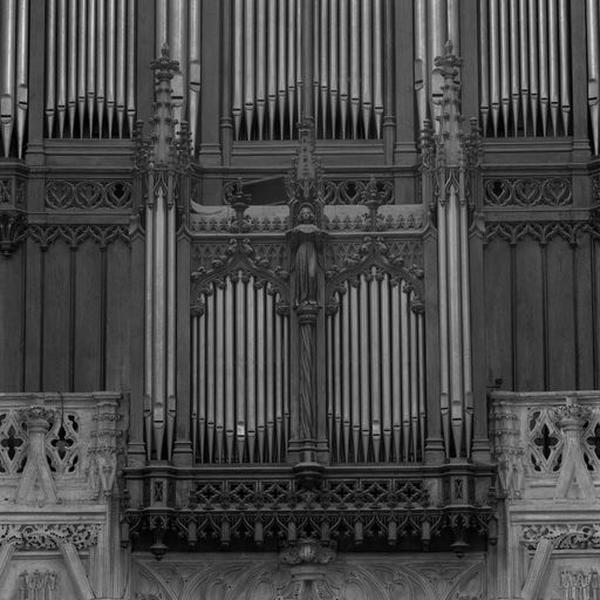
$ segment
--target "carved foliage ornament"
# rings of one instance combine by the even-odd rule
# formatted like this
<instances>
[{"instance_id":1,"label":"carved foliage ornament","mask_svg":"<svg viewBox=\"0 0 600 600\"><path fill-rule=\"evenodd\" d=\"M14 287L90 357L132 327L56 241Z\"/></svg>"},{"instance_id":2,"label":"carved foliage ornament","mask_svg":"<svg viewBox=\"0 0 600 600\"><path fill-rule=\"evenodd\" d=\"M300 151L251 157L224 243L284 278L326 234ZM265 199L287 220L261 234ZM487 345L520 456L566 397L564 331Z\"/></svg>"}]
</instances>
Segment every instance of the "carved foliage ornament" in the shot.
<instances>
[{"instance_id":1,"label":"carved foliage ornament","mask_svg":"<svg viewBox=\"0 0 600 600\"><path fill-rule=\"evenodd\" d=\"M113 209L125 209L132 206L132 184L128 181L79 181L53 180L46 183L44 200L47 208L60 210L71 209L98 209L102 208Z\"/></svg>"},{"instance_id":2,"label":"carved foliage ornament","mask_svg":"<svg viewBox=\"0 0 600 600\"><path fill-rule=\"evenodd\" d=\"M538 544L541 539L548 539L552 542L555 549L600 549L600 523L596 523L582 524L579 523L575 524L535 524L522 527L520 536L521 542L528 550L535 550Z\"/></svg>"},{"instance_id":3,"label":"carved foliage ornament","mask_svg":"<svg viewBox=\"0 0 600 600\"><path fill-rule=\"evenodd\" d=\"M565 177L529 177L527 178L489 178L484 181L484 188L485 192L484 203L489 206L497 207L514 206L530 207L535 206L565 206L573 203L571 178Z\"/></svg>"},{"instance_id":4,"label":"carved foliage ornament","mask_svg":"<svg viewBox=\"0 0 600 600\"><path fill-rule=\"evenodd\" d=\"M70 543L78 550L85 550L97 544L99 534L102 527L101 523L85 522L76 523L46 523L24 524L0 524L0 544L13 543L20 549L29 550L52 550L57 548L60 543Z\"/></svg>"}]
</instances>

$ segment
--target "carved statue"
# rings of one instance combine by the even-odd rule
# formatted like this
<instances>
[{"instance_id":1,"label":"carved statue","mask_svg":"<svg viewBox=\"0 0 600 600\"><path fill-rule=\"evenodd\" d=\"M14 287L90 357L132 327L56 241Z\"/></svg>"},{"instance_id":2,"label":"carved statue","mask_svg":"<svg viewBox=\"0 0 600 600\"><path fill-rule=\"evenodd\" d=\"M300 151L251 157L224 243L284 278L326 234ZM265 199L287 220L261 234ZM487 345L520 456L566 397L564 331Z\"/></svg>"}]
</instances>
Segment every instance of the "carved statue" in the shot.
<instances>
[{"instance_id":1,"label":"carved statue","mask_svg":"<svg viewBox=\"0 0 600 600\"><path fill-rule=\"evenodd\" d=\"M295 254L294 266L296 273L295 298L298 305L305 302L316 303L318 299L319 288L318 273L318 256L322 245L323 233L315 223L315 212L309 205L303 205L298 212L298 225L290 231L290 237Z\"/></svg>"}]
</instances>

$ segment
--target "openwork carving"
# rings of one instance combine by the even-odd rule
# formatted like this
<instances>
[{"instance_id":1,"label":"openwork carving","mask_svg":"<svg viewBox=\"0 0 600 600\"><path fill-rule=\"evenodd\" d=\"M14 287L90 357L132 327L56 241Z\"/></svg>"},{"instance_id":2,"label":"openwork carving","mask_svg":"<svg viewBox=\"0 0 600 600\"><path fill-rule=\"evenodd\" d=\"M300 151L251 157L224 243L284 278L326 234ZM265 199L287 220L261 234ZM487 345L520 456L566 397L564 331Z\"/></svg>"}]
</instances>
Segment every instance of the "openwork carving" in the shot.
<instances>
[{"instance_id":1,"label":"openwork carving","mask_svg":"<svg viewBox=\"0 0 600 600\"><path fill-rule=\"evenodd\" d=\"M580 221L554 221L538 222L529 221L525 222L486 222L484 242L489 243L496 238L504 239L511 244L515 244L526 238L545 244L556 238L563 239L572 245L576 245L580 236L586 233L593 233L593 228L588 222Z\"/></svg>"},{"instance_id":2,"label":"openwork carving","mask_svg":"<svg viewBox=\"0 0 600 600\"><path fill-rule=\"evenodd\" d=\"M24 571L19 574L18 585L20 594L18 600L54 600L58 585L59 578L57 572L48 570L43 571L36 570L32 571Z\"/></svg>"},{"instance_id":3,"label":"openwork carving","mask_svg":"<svg viewBox=\"0 0 600 600\"><path fill-rule=\"evenodd\" d=\"M527 178L489 178L484 181L485 196L484 201L486 205L495 207L514 206L530 207L535 206L564 206L572 204L572 183L569 177L552 177L548 178L538 177L529 177Z\"/></svg>"},{"instance_id":4,"label":"openwork carving","mask_svg":"<svg viewBox=\"0 0 600 600\"><path fill-rule=\"evenodd\" d=\"M346 290L345 282L349 280L352 285L357 285L360 274L370 271L370 267L375 267L390 274L392 286L403 282L405 291L409 289L414 290L419 297L422 291L423 270L418 265L422 248L417 241L395 241L390 243L382 237L365 236L362 241L348 244L336 243L332 244L331 254L326 259L327 263L326 278L327 282L326 293L327 302L333 310L336 305L335 294L344 294Z\"/></svg>"},{"instance_id":5,"label":"openwork carving","mask_svg":"<svg viewBox=\"0 0 600 600\"><path fill-rule=\"evenodd\" d=\"M26 461L26 452L28 436L21 419L17 418L15 411L0 413L0 474L5 475L13 475L22 472Z\"/></svg>"},{"instance_id":6,"label":"openwork carving","mask_svg":"<svg viewBox=\"0 0 600 600\"><path fill-rule=\"evenodd\" d=\"M98 181L86 180L82 181L53 180L46 182L44 199L46 208L58 210L79 209L125 209L132 207L132 186L130 181Z\"/></svg>"},{"instance_id":7,"label":"openwork carving","mask_svg":"<svg viewBox=\"0 0 600 600\"><path fill-rule=\"evenodd\" d=\"M534 524L521 527L520 542L529 550L535 550L538 544L541 539L548 539L552 542L555 549L600 549L600 523L591 523L587 524L577 523L571 524Z\"/></svg>"},{"instance_id":8,"label":"openwork carving","mask_svg":"<svg viewBox=\"0 0 600 600\"><path fill-rule=\"evenodd\" d=\"M5 257L9 257L25 238L27 234L27 216L22 212L14 210L10 210L4 211L0 210L0 251Z\"/></svg>"},{"instance_id":9,"label":"openwork carving","mask_svg":"<svg viewBox=\"0 0 600 600\"><path fill-rule=\"evenodd\" d=\"M329 179L325 182L323 196L324 204L329 205L366 205L370 200L373 194L378 195L379 204L390 204L394 202L393 191L393 181L388 179L375 179L373 177L367 180L356 180L352 179L338 180L333 180Z\"/></svg>"},{"instance_id":10,"label":"openwork carving","mask_svg":"<svg viewBox=\"0 0 600 600\"><path fill-rule=\"evenodd\" d=\"M536 407L529 410L528 454L531 467L534 472L541 474L556 473L561 467L564 440L561 432L557 425L555 411L551 408L541 408Z\"/></svg>"},{"instance_id":11,"label":"openwork carving","mask_svg":"<svg viewBox=\"0 0 600 600\"><path fill-rule=\"evenodd\" d=\"M27 550L54 550L62 543L70 543L78 550L86 550L97 544L99 534L102 527L100 523L88 522L80 522L76 523L44 523L22 524L0 524L0 544L11 543L15 544L18 549Z\"/></svg>"},{"instance_id":12,"label":"openwork carving","mask_svg":"<svg viewBox=\"0 0 600 600\"><path fill-rule=\"evenodd\" d=\"M17 208L23 208L25 203L25 180L18 176L14 176L12 177L0 178L0 207L4 208L8 205L11 205Z\"/></svg>"},{"instance_id":13,"label":"openwork carving","mask_svg":"<svg viewBox=\"0 0 600 600\"><path fill-rule=\"evenodd\" d=\"M47 456L51 471L61 475L69 474L77 472L80 461L79 428L79 420L77 415L72 413L61 414L61 418L55 419L52 426L46 437L46 448Z\"/></svg>"},{"instance_id":14,"label":"openwork carving","mask_svg":"<svg viewBox=\"0 0 600 600\"><path fill-rule=\"evenodd\" d=\"M595 599L600 592L600 574L594 569L586 571L582 570L562 570L560 573L560 588L564 591L566 600L590 600Z\"/></svg>"},{"instance_id":15,"label":"openwork carving","mask_svg":"<svg viewBox=\"0 0 600 600\"><path fill-rule=\"evenodd\" d=\"M84 242L90 239L101 247L105 247L118 240L129 243L130 239L128 226L112 224L110 225L73 225L63 224L41 225L36 224L29 227L29 234L32 240L39 244L43 251L48 248L58 240L62 240L71 247L76 248Z\"/></svg>"}]
</instances>

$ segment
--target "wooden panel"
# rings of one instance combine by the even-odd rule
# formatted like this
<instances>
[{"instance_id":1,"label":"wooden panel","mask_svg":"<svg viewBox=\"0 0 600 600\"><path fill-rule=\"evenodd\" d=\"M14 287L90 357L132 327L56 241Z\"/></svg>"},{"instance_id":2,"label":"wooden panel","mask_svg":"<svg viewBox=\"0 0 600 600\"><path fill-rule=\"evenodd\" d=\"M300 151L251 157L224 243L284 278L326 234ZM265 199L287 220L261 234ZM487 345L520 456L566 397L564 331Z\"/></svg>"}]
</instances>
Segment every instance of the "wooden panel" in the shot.
<instances>
[{"instance_id":1,"label":"wooden panel","mask_svg":"<svg viewBox=\"0 0 600 600\"><path fill-rule=\"evenodd\" d=\"M566 390L575 388L575 339L573 258L571 246L565 240L555 239L547 245L547 284L548 296L547 300L548 312L547 322L548 358L548 370L547 377L549 390Z\"/></svg>"},{"instance_id":2,"label":"wooden panel","mask_svg":"<svg viewBox=\"0 0 600 600\"><path fill-rule=\"evenodd\" d=\"M538 242L527 239L518 243L516 249L515 283L516 287L516 343L511 350L515 353L516 375L516 391L531 391L542 390L544 385L544 343L543 326L542 267L541 248Z\"/></svg>"},{"instance_id":3,"label":"wooden panel","mask_svg":"<svg viewBox=\"0 0 600 600\"><path fill-rule=\"evenodd\" d=\"M22 383L22 341L23 333L22 328L23 322L22 307L23 303L22 266L24 258L24 253L22 249L18 249L10 258L0 256L0 323L2 328L0 335L0 390L8 392L20 391Z\"/></svg>"},{"instance_id":4,"label":"wooden panel","mask_svg":"<svg viewBox=\"0 0 600 600\"><path fill-rule=\"evenodd\" d=\"M106 252L107 270L106 339L106 389L110 390L119 391L129 387L129 358L130 354L129 339L129 323L128 314L131 288L129 258L129 249L123 242L119 241L109 246ZM143 306L130 307L137 314L143 314ZM140 343L139 347L144 348Z\"/></svg>"},{"instance_id":5,"label":"wooden panel","mask_svg":"<svg viewBox=\"0 0 600 600\"><path fill-rule=\"evenodd\" d=\"M75 283L74 380L74 389L79 392L99 390L100 363L102 359L100 352L102 285L100 262L100 250L93 241L89 240L82 244L76 253Z\"/></svg>"},{"instance_id":6,"label":"wooden panel","mask_svg":"<svg viewBox=\"0 0 600 600\"><path fill-rule=\"evenodd\" d=\"M592 293L593 285L593 271L595 267L592 262L591 243L589 236L582 236L577 252L576 274L574 283L575 287L577 307L577 338L578 342L577 355L577 368L578 380L576 384L577 389L594 389L594 338Z\"/></svg>"},{"instance_id":7,"label":"wooden panel","mask_svg":"<svg viewBox=\"0 0 600 600\"><path fill-rule=\"evenodd\" d=\"M69 391L69 362L70 350L69 346L70 304L70 258L71 250L63 241L56 241L45 254L45 270L43 312L43 373L42 377L43 391Z\"/></svg>"},{"instance_id":8,"label":"wooden panel","mask_svg":"<svg viewBox=\"0 0 600 600\"><path fill-rule=\"evenodd\" d=\"M25 391L41 391L41 366L42 350L41 346L43 326L42 317L42 308L44 285L42 274L43 262L45 258L38 245L28 239L26 250L26 271L25 300L27 317L25 324L25 347L24 351L25 361Z\"/></svg>"},{"instance_id":9,"label":"wooden panel","mask_svg":"<svg viewBox=\"0 0 600 600\"><path fill-rule=\"evenodd\" d=\"M487 375L488 385L494 385L495 379L502 379L502 389L514 389L511 357L513 344L511 326L511 250L509 244L502 240L497 239L491 242L485 249L485 270L484 274L485 280L484 292L486 333ZM472 296L472 304L476 304L482 300Z\"/></svg>"},{"instance_id":10,"label":"wooden panel","mask_svg":"<svg viewBox=\"0 0 600 600\"><path fill-rule=\"evenodd\" d=\"M598 389L600 385L600 294L600 240L597 239L592 242L593 248L593 259L592 278L593 293L592 300L593 320L592 325L594 330L593 334L594 348L593 354L594 358L594 389Z\"/></svg>"}]
</instances>

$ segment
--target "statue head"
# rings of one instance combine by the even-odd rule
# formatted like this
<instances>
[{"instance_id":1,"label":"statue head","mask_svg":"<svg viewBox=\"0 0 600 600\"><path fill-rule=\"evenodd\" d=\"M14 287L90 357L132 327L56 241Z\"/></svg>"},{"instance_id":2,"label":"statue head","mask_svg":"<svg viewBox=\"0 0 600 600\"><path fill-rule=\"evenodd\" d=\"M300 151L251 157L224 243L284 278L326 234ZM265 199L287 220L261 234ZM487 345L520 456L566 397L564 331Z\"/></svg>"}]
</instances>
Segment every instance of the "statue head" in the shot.
<instances>
[{"instance_id":1,"label":"statue head","mask_svg":"<svg viewBox=\"0 0 600 600\"><path fill-rule=\"evenodd\" d=\"M299 224L313 224L315 221L315 216L314 211L311 206L305 204L305 205L301 206L299 212L298 210L298 215L297 219Z\"/></svg>"}]
</instances>

